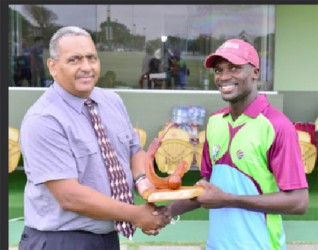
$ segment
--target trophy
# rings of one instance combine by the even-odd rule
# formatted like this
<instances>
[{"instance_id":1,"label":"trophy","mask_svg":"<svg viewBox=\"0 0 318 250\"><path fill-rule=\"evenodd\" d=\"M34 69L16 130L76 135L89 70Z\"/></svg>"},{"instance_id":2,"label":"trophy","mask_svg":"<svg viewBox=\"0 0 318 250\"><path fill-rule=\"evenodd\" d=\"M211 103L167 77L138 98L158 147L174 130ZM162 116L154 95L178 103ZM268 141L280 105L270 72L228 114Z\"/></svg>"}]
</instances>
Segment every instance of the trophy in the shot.
<instances>
[{"instance_id":1,"label":"trophy","mask_svg":"<svg viewBox=\"0 0 318 250\"><path fill-rule=\"evenodd\" d=\"M203 193L205 187L199 186L182 186L182 178L188 168L188 163L183 160L179 162L177 167L172 174L166 177L159 177L155 172L153 163L155 155L157 151L161 144L163 138L173 124L171 122L160 135L159 137L154 138L154 139L149 146L146 155L146 176L149 181L154 185L155 189L147 189L140 195L149 202L158 202L171 200L175 200L188 199L196 197Z\"/></svg>"}]
</instances>

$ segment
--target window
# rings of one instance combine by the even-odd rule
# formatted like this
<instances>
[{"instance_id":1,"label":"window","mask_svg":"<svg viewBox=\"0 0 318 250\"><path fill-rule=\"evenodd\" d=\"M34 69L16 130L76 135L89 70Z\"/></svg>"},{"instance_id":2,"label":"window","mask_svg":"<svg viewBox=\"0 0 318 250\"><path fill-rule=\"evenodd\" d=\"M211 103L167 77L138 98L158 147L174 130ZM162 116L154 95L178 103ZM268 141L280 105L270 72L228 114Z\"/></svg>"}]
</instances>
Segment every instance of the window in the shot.
<instances>
[{"instance_id":1,"label":"window","mask_svg":"<svg viewBox=\"0 0 318 250\"><path fill-rule=\"evenodd\" d=\"M273 75L275 20L275 7L270 5L191 5L10 5L9 21L10 27L9 42L10 52L10 86L47 86L53 81L46 67L46 60L49 55L48 46L50 37L60 27L70 25L80 26L90 32L95 42L101 61L102 67L100 79L97 85L103 87L120 88L187 89L193 90L210 89L215 89L213 82L213 70L203 68L203 63L206 56L216 50L227 38L240 38L253 44L260 54L261 75L259 81L259 90L272 90Z\"/></svg>"}]
</instances>

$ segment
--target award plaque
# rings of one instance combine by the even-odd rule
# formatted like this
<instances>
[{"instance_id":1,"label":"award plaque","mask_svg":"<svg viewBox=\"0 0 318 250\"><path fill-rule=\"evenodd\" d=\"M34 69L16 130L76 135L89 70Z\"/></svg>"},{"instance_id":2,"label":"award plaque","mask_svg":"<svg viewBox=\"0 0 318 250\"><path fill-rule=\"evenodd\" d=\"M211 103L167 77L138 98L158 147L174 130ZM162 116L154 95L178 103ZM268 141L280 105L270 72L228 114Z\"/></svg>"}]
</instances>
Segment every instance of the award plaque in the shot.
<instances>
[{"instance_id":1,"label":"award plaque","mask_svg":"<svg viewBox=\"0 0 318 250\"><path fill-rule=\"evenodd\" d=\"M161 144L163 138L173 124L171 122L160 135L157 139L157 136L151 143L148 148L146 156L146 175L148 180L154 185L155 189L147 189L142 193L142 197L149 202L158 202L171 200L175 200L188 199L196 197L203 193L205 187L199 186L182 186L182 178L184 174L188 169L188 163L182 160L179 162L178 166L173 173L166 177L159 177L155 172L153 163L155 155L157 151Z\"/></svg>"}]
</instances>

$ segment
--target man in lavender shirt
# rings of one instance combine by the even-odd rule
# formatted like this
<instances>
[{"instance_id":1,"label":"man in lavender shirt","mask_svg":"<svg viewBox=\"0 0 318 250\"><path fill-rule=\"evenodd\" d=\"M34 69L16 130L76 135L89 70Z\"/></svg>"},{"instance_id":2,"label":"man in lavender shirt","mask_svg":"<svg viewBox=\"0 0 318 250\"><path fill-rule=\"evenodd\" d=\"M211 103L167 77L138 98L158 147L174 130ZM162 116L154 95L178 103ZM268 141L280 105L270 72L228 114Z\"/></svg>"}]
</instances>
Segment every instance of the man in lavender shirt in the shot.
<instances>
[{"instance_id":1,"label":"man in lavender shirt","mask_svg":"<svg viewBox=\"0 0 318 250\"><path fill-rule=\"evenodd\" d=\"M24 199L25 217L25 226L20 243L19 248L24 250L55 249L64 250L119 249L119 237L114 228L114 221L127 221L140 228L147 234L155 234L171 220L164 210L148 203L138 206L112 199L108 176L98 143L87 108L83 102L90 97L97 105L97 109L106 133L124 171L131 191L133 193L133 180L144 173L145 152L141 148L138 138L129 119L127 112L122 100L118 95L111 91L95 87L100 73L100 63L94 43L89 34L83 29L76 27L64 27L57 31L53 36L50 42L50 57L46 63L55 82L36 102L28 111L23 120L21 127L20 143L24 158L24 166L27 177ZM147 185L147 179L141 179Z\"/></svg>"},{"instance_id":2,"label":"man in lavender shirt","mask_svg":"<svg viewBox=\"0 0 318 250\"><path fill-rule=\"evenodd\" d=\"M265 95L257 93L257 80L259 76L259 57L254 47L250 44L239 39L229 39L216 52L208 56L205 61L205 67L214 69L214 79L223 99L229 103L228 107L214 112L209 118L206 129L206 138L202 154L201 175L205 178L197 184L205 186L205 192L195 199L175 202L168 205L172 216L186 212L201 206L209 210L209 229L206 250L241 249L266 250L270 249L281 250L286 249L286 241L281 214L303 214L308 206L308 186L305 175L297 134L295 128L285 115L270 104Z\"/></svg>"}]
</instances>

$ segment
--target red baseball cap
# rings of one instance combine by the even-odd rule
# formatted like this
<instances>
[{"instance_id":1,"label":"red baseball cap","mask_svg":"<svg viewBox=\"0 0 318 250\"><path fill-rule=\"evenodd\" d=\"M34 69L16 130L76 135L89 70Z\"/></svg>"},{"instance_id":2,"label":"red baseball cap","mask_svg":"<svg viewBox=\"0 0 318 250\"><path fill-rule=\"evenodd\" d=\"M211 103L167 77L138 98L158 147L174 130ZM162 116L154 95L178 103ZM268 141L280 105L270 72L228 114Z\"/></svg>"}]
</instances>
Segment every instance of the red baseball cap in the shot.
<instances>
[{"instance_id":1,"label":"red baseball cap","mask_svg":"<svg viewBox=\"0 0 318 250\"><path fill-rule=\"evenodd\" d=\"M238 39L231 39L226 41L217 49L215 53L210 54L205 60L204 65L207 68L213 68L215 63L215 59L218 57L222 57L234 64L239 65L247 64L249 63L253 65L257 68L259 68L259 57L257 52L254 47L250 44L242 40Z\"/></svg>"}]
</instances>

